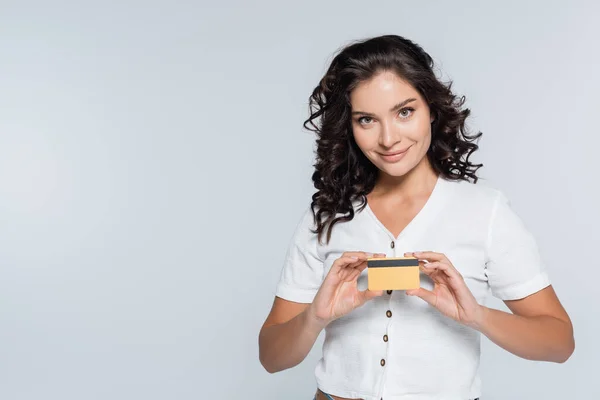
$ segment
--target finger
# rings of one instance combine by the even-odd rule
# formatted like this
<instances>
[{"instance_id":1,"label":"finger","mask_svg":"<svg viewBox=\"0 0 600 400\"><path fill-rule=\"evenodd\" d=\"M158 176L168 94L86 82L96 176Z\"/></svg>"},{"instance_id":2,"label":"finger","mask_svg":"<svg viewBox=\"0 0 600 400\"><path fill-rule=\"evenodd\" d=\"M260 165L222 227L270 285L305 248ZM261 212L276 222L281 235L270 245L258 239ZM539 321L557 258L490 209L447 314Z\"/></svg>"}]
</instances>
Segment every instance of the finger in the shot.
<instances>
[{"instance_id":1,"label":"finger","mask_svg":"<svg viewBox=\"0 0 600 400\"><path fill-rule=\"evenodd\" d=\"M367 262L360 260L359 259L359 263L356 265L352 265L353 269L354 269L347 279L345 280L347 281L351 281L357 278L368 266ZM387 254L381 253L375 253L372 258L385 258Z\"/></svg>"},{"instance_id":2,"label":"finger","mask_svg":"<svg viewBox=\"0 0 600 400\"><path fill-rule=\"evenodd\" d=\"M436 271L440 271L444 273L448 277L452 279L459 280L463 279L462 275L451 265L443 262L432 262L426 263L423 267L423 272L428 275Z\"/></svg>"},{"instance_id":3,"label":"finger","mask_svg":"<svg viewBox=\"0 0 600 400\"><path fill-rule=\"evenodd\" d=\"M372 258L385 258L387 254L383 253L379 253L357 252L346 252L341 258L350 257L356 259L354 263L348 264L344 266L357 269L361 272L367 267L367 262L366 264L367 259ZM345 267L341 267L342 270Z\"/></svg>"},{"instance_id":4,"label":"finger","mask_svg":"<svg viewBox=\"0 0 600 400\"><path fill-rule=\"evenodd\" d=\"M358 278L361 274L362 270L356 268L352 270L351 271L345 280L344 278L344 281L349 282L357 280Z\"/></svg>"},{"instance_id":5,"label":"finger","mask_svg":"<svg viewBox=\"0 0 600 400\"><path fill-rule=\"evenodd\" d=\"M367 268L367 262L359 260L355 262L350 264L349 264L344 267L342 267L338 270L337 274L340 279L344 281L350 281L356 279L356 277L360 275L365 268Z\"/></svg>"},{"instance_id":6,"label":"finger","mask_svg":"<svg viewBox=\"0 0 600 400\"><path fill-rule=\"evenodd\" d=\"M342 255L342 256L335 260L332 265L332 269L335 269L334 268L339 270L352 265L358 265L367 260L355 255Z\"/></svg>"},{"instance_id":7,"label":"finger","mask_svg":"<svg viewBox=\"0 0 600 400\"><path fill-rule=\"evenodd\" d=\"M367 262L362 262L354 268L359 274L366 269L368 265Z\"/></svg>"},{"instance_id":8,"label":"finger","mask_svg":"<svg viewBox=\"0 0 600 400\"><path fill-rule=\"evenodd\" d=\"M425 301L429 304L435 307L437 302L437 298L435 294L433 292L423 288L420 288L416 289L407 290L406 295L419 297Z\"/></svg>"},{"instance_id":9,"label":"finger","mask_svg":"<svg viewBox=\"0 0 600 400\"><path fill-rule=\"evenodd\" d=\"M352 270L354 265L358 265L363 262L356 257L351 256L345 257L347 256L342 256L334 261L330 269L327 274L327 276L335 276L339 279L345 279L348 273Z\"/></svg>"},{"instance_id":10,"label":"finger","mask_svg":"<svg viewBox=\"0 0 600 400\"><path fill-rule=\"evenodd\" d=\"M358 270L359 275L367 266L367 259L375 257L376 258L386 257L386 253L375 253L375 254L367 252L344 252L341 257L334 261L329 272L337 274L338 278L345 281L350 281L355 278L355 273L353 269Z\"/></svg>"},{"instance_id":11,"label":"finger","mask_svg":"<svg viewBox=\"0 0 600 400\"><path fill-rule=\"evenodd\" d=\"M374 254L370 252L358 251L353 251L349 252L345 252L340 256L344 257L349 256L357 257L360 259L366 259L374 256Z\"/></svg>"},{"instance_id":12,"label":"finger","mask_svg":"<svg viewBox=\"0 0 600 400\"><path fill-rule=\"evenodd\" d=\"M429 262L430 261L428 261L424 259L419 259L419 258L415 256L415 252L407 252L403 254L405 255L403 256L408 257L414 257L418 259L418 263L420 267L422 267Z\"/></svg>"},{"instance_id":13,"label":"finger","mask_svg":"<svg viewBox=\"0 0 600 400\"><path fill-rule=\"evenodd\" d=\"M372 299L376 297L378 297L382 296L384 291L382 290L376 290L372 291L368 289L367 289L363 291L360 291L361 301L363 303Z\"/></svg>"},{"instance_id":14,"label":"finger","mask_svg":"<svg viewBox=\"0 0 600 400\"><path fill-rule=\"evenodd\" d=\"M352 273L352 279L348 279L350 280L354 279L354 275L358 276L361 273L368 267L368 265L366 261L360 261L358 264L353 266L354 271ZM382 258L387 256L384 254L374 254L374 258ZM378 257L378 256L382 256L383 257Z\"/></svg>"},{"instance_id":15,"label":"finger","mask_svg":"<svg viewBox=\"0 0 600 400\"><path fill-rule=\"evenodd\" d=\"M405 252L404 255L405 256L409 257L410 256L416 257L416 254L424 254L428 253L437 254L441 254L443 253L439 253L431 251L422 251L418 252L414 251L416 252Z\"/></svg>"},{"instance_id":16,"label":"finger","mask_svg":"<svg viewBox=\"0 0 600 400\"><path fill-rule=\"evenodd\" d=\"M367 263L368 260L371 259L380 258L384 258L388 256L384 253L375 253L373 254L365 260L364 266L361 265L362 270L363 269L366 268L368 264Z\"/></svg>"},{"instance_id":17,"label":"finger","mask_svg":"<svg viewBox=\"0 0 600 400\"><path fill-rule=\"evenodd\" d=\"M434 282L439 282L439 276L431 276L431 274L438 271L446 276L444 282L453 292L460 304L466 301L470 301L474 298L463 277L453 266L443 263L433 262L435 263L430 263L425 266L424 271L427 274L431 277Z\"/></svg>"},{"instance_id":18,"label":"finger","mask_svg":"<svg viewBox=\"0 0 600 400\"><path fill-rule=\"evenodd\" d=\"M423 251L419 252L412 252L412 255L420 260L435 261L445 262L450 263L449 259L447 258L445 254L436 252L428 251Z\"/></svg>"}]
</instances>

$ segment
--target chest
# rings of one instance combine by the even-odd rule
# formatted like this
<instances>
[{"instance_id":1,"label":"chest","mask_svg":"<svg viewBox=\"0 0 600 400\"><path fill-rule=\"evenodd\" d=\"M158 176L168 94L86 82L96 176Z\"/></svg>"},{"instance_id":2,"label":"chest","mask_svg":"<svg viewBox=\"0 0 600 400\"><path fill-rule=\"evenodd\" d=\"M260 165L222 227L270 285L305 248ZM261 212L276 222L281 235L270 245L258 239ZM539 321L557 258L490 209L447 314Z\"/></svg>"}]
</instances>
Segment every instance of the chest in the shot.
<instances>
[{"instance_id":1,"label":"chest","mask_svg":"<svg viewBox=\"0 0 600 400\"><path fill-rule=\"evenodd\" d=\"M420 200L400 202L384 202L372 199L368 202L369 210L375 219L395 238L397 238L422 210L426 202L426 197Z\"/></svg>"},{"instance_id":2,"label":"chest","mask_svg":"<svg viewBox=\"0 0 600 400\"><path fill-rule=\"evenodd\" d=\"M380 209L377 217L366 208L357 214L353 220L339 225L334 230L329 244L321 249L326 272L335 260L345 251L361 251L384 254L388 257L403 257L405 252L422 251L433 251L445 254L473 288L478 297L485 295L485 250L487 235L485 220L473 215L448 212L444 213L427 214L426 218L413 207L402 212ZM365 289L367 285L367 271L365 270L359 279L359 288Z\"/></svg>"}]
</instances>

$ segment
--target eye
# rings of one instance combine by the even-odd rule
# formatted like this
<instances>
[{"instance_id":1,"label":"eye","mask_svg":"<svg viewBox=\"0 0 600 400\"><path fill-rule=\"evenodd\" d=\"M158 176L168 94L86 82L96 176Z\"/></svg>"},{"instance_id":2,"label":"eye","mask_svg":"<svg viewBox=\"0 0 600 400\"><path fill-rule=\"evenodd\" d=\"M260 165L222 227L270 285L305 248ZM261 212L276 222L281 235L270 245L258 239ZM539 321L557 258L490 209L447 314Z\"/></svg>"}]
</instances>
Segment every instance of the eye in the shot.
<instances>
[{"instance_id":1,"label":"eye","mask_svg":"<svg viewBox=\"0 0 600 400\"><path fill-rule=\"evenodd\" d=\"M402 119L406 119L410 117L414 111L414 109L409 107L408 108L404 108L399 111L399 115Z\"/></svg>"},{"instance_id":2,"label":"eye","mask_svg":"<svg viewBox=\"0 0 600 400\"><path fill-rule=\"evenodd\" d=\"M371 123L374 120L370 117L364 116L365 117L361 117L357 120L359 124L364 125Z\"/></svg>"}]
</instances>

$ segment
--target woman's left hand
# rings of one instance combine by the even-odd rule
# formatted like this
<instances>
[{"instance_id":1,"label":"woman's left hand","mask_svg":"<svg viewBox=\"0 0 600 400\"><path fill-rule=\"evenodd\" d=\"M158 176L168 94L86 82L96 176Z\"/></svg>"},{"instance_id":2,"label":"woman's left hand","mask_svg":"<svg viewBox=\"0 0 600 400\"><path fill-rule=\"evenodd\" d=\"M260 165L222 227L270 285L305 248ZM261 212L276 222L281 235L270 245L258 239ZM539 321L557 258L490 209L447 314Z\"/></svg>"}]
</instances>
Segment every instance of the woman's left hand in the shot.
<instances>
[{"instance_id":1,"label":"woman's left hand","mask_svg":"<svg viewBox=\"0 0 600 400\"><path fill-rule=\"evenodd\" d=\"M415 257L419 260L420 268L424 273L432 279L434 286L432 291L422 288L411 290L407 290L405 294L419 297L437 309L444 315L454 320L469 326L476 326L482 314L483 307L477 303L475 298L467 286L462 276L444 254L433 252L415 252L413 253L405 253L405 256L411 256Z\"/></svg>"}]
</instances>

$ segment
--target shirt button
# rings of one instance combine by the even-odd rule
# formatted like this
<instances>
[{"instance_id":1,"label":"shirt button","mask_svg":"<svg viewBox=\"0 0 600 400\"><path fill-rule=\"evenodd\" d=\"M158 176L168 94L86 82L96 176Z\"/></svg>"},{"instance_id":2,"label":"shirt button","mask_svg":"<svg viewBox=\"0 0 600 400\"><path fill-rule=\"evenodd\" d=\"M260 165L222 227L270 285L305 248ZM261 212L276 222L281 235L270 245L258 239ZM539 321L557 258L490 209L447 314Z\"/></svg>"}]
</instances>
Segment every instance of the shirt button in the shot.
<instances>
[{"instance_id":1,"label":"shirt button","mask_svg":"<svg viewBox=\"0 0 600 400\"><path fill-rule=\"evenodd\" d=\"M395 244L393 240L390 244L390 245L392 249L395 248Z\"/></svg>"},{"instance_id":2,"label":"shirt button","mask_svg":"<svg viewBox=\"0 0 600 400\"><path fill-rule=\"evenodd\" d=\"M391 319L392 313L389 309L386 313L386 315L389 319L390 317Z\"/></svg>"},{"instance_id":3,"label":"shirt button","mask_svg":"<svg viewBox=\"0 0 600 400\"><path fill-rule=\"evenodd\" d=\"M388 342L388 335L387 334L383 336L383 340L384 342Z\"/></svg>"},{"instance_id":4,"label":"shirt button","mask_svg":"<svg viewBox=\"0 0 600 400\"><path fill-rule=\"evenodd\" d=\"M381 359L380 364L382 367L385 366L385 359Z\"/></svg>"},{"instance_id":5,"label":"shirt button","mask_svg":"<svg viewBox=\"0 0 600 400\"><path fill-rule=\"evenodd\" d=\"M390 295L392 294L392 290L387 290L387 294L391 294Z\"/></svg>"}]
</instances>

